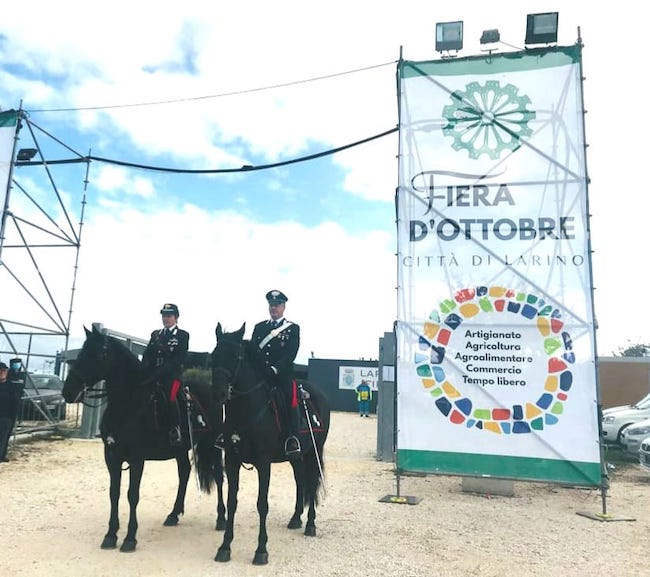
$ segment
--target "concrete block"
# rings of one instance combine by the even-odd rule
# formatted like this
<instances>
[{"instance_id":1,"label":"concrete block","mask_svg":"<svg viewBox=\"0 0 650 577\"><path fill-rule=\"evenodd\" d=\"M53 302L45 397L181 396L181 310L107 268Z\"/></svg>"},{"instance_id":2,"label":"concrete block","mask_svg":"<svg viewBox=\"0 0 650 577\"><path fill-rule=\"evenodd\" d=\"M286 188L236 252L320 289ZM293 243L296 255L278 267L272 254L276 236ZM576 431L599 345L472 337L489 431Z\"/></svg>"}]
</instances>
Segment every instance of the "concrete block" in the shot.
<instances>
[{"instance_id":1,"label":"concrete block","mask_svg":"<svg viewBox=\"0 0 650 577\"><path fill-rule=\"evenodd\" d=\"M462 491L464 492L505 496L509 497L514 496L514 481L505 479L499 479L487 477L462 477Z\"/></svg>"}]
</instances>

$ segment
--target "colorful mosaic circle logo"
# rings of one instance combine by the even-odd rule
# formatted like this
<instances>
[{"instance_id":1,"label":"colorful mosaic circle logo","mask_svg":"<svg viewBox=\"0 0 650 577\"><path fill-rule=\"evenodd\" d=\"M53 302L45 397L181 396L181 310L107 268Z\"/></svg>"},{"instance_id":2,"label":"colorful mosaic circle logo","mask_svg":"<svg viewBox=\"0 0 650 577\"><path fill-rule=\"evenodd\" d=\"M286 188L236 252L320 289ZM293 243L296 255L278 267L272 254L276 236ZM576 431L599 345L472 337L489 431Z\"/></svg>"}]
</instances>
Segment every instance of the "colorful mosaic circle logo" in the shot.
<instances>
[{"instance_id":1,"label":"colorful mosaic circle logo","mask_svg":"<svg viewBox=\"0 0 650 577\"><path fill-rule=\"evenodd\" d=\"M558 422L573 381L573 374L569 368L575 361L571 336L564 330L564 323L557 308L534 295L499 286L479 286L460 290L451 298L444 301L437 310L432 311L419 336L419 349L414 358L416 372L424 388L430 392L438 409L451 423L499 434L522 434L541 430ZM547 364L547 373L542 394L538 398L518 403L508 407L478 407L448 379L442 366L449 342L453 334L466 320L482 314L495 315L518 315L535 326L542 340Z\"/></svg>"},{"instance_id":2,"label":"colorful mosaic circle logo","mask_svg":"<svg viewBox=\"0 0 650 577\"><path fill-rule=\"evenodd\" d=\"M497 80L489 80L482 85L477 82L468 83L464 91L456 90L451 94L452 104L445 106L441 114L448 122L443 128L444 134L455 139L452 147L456 150L467 150L470 158L475 159L486 153L491 159L498 159L504 150L514 151L520 147L522 138L529 137L533 132L528 123L536 117L536 113L526 109L531 100L527 95L519 96L517 87L510 84L503 86Z\"/></svg>"}]
</instances>

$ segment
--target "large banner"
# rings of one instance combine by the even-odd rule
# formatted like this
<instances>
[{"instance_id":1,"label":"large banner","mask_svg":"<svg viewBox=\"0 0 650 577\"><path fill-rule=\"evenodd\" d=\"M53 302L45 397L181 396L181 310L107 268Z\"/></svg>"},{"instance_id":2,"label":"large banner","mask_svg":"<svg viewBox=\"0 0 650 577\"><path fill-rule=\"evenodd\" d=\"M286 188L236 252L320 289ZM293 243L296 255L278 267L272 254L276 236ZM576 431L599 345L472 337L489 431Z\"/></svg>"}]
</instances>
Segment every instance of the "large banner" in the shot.
<instances>
[{"instance_id":1,"label":"large banner","mask_svg":"<svg viewBox=\"0 0 650 577\"><path fill-rule=\"evenodd\" d=\"M398 72L400 135L398 210L398 285L397 372L398 410L397 465L399 470L562 482L592 486L601 485L593 311L581 73L581 47L577 45L505 54L424 62L400 61Z\"/></svg>"}]
</instances>

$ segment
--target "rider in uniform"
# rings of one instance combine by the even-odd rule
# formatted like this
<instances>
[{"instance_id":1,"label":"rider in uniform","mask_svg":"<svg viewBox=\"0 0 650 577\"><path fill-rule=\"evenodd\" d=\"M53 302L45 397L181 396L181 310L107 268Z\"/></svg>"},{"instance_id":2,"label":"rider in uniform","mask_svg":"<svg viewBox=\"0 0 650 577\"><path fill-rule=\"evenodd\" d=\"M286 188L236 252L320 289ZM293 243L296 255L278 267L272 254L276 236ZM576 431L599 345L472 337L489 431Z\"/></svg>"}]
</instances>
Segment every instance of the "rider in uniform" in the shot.
<instances>
[{"instance_id":1,"label":"rider in uniform","mask_svg":"<svg viewBox=\"0 0 650 577\"><path fill-rule=\"evenodd\" d=\"M189 333L181 329L177 325L179 314L178 308L175 304L165 303L160 311L162 317L163 329L153 330L148 344L143 354L142 361L150 376L164 387L170 401L169 414L171 428L169 432L169 438L171 446L177 446L181 444L180 420L180 411L177 401L177 396L180 385L180 381L189 346Z\"/></svg>"},{"instance_id":2,"label":"rider in uniform","mask_svg":"<svg viewBox=\"0 0 650 577\"><path fill-rule=\"evenodd\" d=\"M284 318L285 304L289 298L279 290L271 290L266 295L271 319L256 323L252 334L251 342L258 347L263 361L266 375L270 384L275 385L281 390L287 400L288 423L284 422L286 429L285 452L288 456L294 456L300 454L301 448L297 435L299 406L293 387L293 363L298 352L300 341L300 328L298 324L289 321Z\"/></svg>"}]
</instances>

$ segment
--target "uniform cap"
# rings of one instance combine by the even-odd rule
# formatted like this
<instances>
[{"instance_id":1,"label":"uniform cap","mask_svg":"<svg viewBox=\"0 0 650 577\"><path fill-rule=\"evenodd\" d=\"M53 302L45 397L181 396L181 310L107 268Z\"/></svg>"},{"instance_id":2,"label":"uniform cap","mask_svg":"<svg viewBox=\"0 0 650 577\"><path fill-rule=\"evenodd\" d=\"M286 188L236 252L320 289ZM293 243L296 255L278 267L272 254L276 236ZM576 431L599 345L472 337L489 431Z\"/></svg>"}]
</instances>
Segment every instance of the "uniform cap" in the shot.
<instances>
[{"instance_id":1,"label":"uniform cap","mask_svg":"<svg viewBox=\"0 0 650 577\"><path fill-rule=\"evenodd\" d=\"M165 303L160 311L160 314L172 314L178 317L179 315L179 311L177 305L169 303Z\"/></svg>"},{"instance_id":2,"label":"uniform cap","mask_svg":"<svg viewBox=\"0 0 650 577\"><path fill-rule=\"evenodd\" d=\"M8 368L8 367L4 362L0 362L0 370L7 370Z\"/></svg>"},{"instance_id":3,"label":"uniform cap","mask_svg":"<svg viewBox=\"0 0 650 577\"><path fill-rule=\"evenodd\" d=\"M266 299L270 305L276 305L285 303L288 301L288 297L280 291L276 290L270 290L266 295Z\"/></svg>"}]
</instances>

